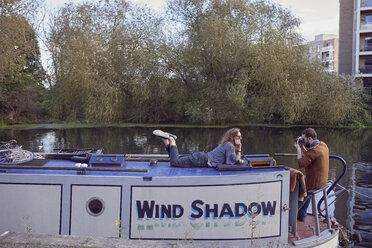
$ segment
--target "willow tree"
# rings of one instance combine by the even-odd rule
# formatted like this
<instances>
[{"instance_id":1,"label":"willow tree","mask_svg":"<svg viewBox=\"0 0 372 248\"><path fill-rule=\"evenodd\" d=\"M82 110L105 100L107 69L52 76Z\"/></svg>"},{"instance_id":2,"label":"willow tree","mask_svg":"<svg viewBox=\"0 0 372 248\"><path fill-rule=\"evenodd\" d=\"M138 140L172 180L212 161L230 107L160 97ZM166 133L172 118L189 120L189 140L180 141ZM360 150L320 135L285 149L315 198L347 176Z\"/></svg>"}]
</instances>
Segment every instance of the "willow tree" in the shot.
<instances>
[{"instance_id":1,"label":"willow tree","mask_svg":"<svg viewBox=\"0 0 372 248\"><path fill-rule=\"evenodd\" d=\"M269 1L225 0L169 0L166 15L162 17L145 8L132 5L123 0L102 0L78 5L70 4L64 6L53 19L48 42L54 65L53 104L54 112L60 120L86 120L98 122L119 121L144 122L174 122L178 121L199 123L264 122L326 124L346 123L355 109L360 109L358 95L349 86L350 79L321 71L319 65L310 63L300 35L296 32L299 22L289 11ZM335 97L333 92L341 91L343 95ZM330 104L316 104L319 100Z\"/></svg>"},{"instance_id":2,"label":"willow tree","mask_svg":"<svg viewBox=\"0 0 372 248\"><path fill-rule=\"evenodd\" d=\"M217 123L229 121L242 121L241 116L244 109L244 100L247 93L246 88L249 81L250 72L255 68L255 60L257 52L254 45L255 23L251 21L253 13L246 1L193 1L182 0L178 1L169 1L168 12L172 22L179 26L179 30L173 31L175 36L169 43L170 50L167 61L169 69L173 72L175 78L182 82L190 99L186 104L186 114L192 122L206 123Z\"/></svg>"},{"instance_id":3,"label":"willow tree","mask_svg":"<svg viewBox=\"0 0 372 248\"><path fill-rule=\"evenodd\" d=\"M168 72L165 68L162 62L162 57L159 51L164 39L162 27L164 21L152 11L147 8L133 5L129 5L124 17L119 20L116 15L112 15L110 22L114 24L110 30L109 54L112 65L112 75L111 82L122 94L122 120L129 121L151 122L166 121L173 118L178 114L173 115L175 112L172 107L172 95L168 92L178 91L171 83L168 76Z\"/></svg>"},{"instance_id":4,"label":"willow tree","mask_svg":"<svg viewBox=\"0 0 372 248\"><path fill-rule=\"evenodd\" d=\"M247 101L249 104L252 117L259 121L282 123L296 123L330 125L345 124L351 120L352 113L362 111L360 101L360 91L351 88L351 77L341 76L337 74L327 72L318 62L310 62L306 47L294 28L300 23L286 10L279 8L275 5L259 1L252 4L256 9L260 9L260 15L255 18L258 22L260 28L258 43L256 44L259 49L257 60L258 67L253 74ZM362 118L357 118L359 122Z\"/></svg>"},{"instance_id":5,"label":"willow tree","mask_svg":"<svg viewBox=\"0 0 372 248\"><path fill-rule=\"evenodd\" d=\"M49 46L52 52L55 76L54 93L54 108L58 118L65 120L85 119L98 122L117 121L121 120L140 121L157 120L164 116L162 108L168 106L162 102L158 104L154 102L162 97L153 98L155 90L161 96L166 96L164 82L165 71L161 69L159 59L156 50L160 43L159 33L161 21L147 9L129 5L126 1L101 1L97 3L85 3L81 5L69 4L62 8L55 17L49 37Z\"/></svg>"},{"instance_id":6,"label":"willow tree","mask_svg":"<svg viewBox=\"0 0 372 248\"><path fill-rule=\"evenodd\" d=\"M52 21L49 39L49 47L52 53L54 69L53 104L53 111L59 119L66 120L89 119L90 108L97 106L91 118L95 118L101 120L109 120L115 112L116 97L115 90L107 84L108 70L110 64L106 57L107 45L105 29L105 25L102 21L100 15L100 10L92 4L87 3L82 5L76 6L70 3L61 9Z\"/></svg>"},{"instance_id":7,"label":"willow tree","mask_svg":"<svg viewBox=\"0 0 372 248\"><path fill-rule=\"evenodd\" d=\"M43 90L42 84L45 74L40 62L40 53L35 32L27 18L36 10L38 1L19 1L2 1L0 4L0 94L0 114L6 118L12 120L21 117L32 117L36 115L39 109L37 105L40 95Z\"/></svg>"}]
</instances>

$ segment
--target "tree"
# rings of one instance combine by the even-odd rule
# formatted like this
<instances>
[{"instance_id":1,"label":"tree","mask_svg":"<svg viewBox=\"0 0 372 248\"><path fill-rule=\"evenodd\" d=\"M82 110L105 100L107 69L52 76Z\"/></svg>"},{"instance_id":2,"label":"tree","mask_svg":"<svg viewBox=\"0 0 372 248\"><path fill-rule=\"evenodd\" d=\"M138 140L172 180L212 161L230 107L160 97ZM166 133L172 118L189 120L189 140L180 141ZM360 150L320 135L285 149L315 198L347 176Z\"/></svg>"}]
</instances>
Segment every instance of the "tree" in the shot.
<instances>
[{"instance_id":1,"label":"tree","mask_svg":"<svg viewBox=\"0 0 372 248\"><path fill-rule=\"evenodd\" d=\"M290 12L269 1L217 0L170 0L168 4L169 21L173 23L172 27L179 27L171 30L173 35L168 41L165 54L167 64L174 78L183 84L187 92L186 113L190 121L200 123L252 122L321 124L334 125L348 122L348 117L356 108L360 110L358 91L351 89L351 78L327 73L318 65L309 62L306 48L303 44L303 40L296 30L300 23ZM336 98L334 93L340 92Z\"/></svg>"},{"instance_id":2,"label":"tree","mask_svg":"<svg viewBox=\"0 0 372 248\"><path fill-rule=\"evenodd\" d=\"M223 0L169 0L166 16L159 16L147 9L130 4L123 0L103 0L79 5L69 4L60 9L53 19L48 37L48 46L52 55L54 71L52 88L53 96L53 113L61 120L86 120L94 122L126 121L133 122L184 122L212 124L245 122L322 124L333 125L349 123L351 113L362 120L365 116L361 106L359 93L350 87L350 78L327 73L317 64L309 63L303 40L296 30L300 22L290 12L269 1ZM334 95L341 90L341 95Z\"/></svg>"},{"instance_id":3,"label":"tree","mask_svg":"<svg viewBox=\"0 0 372 248\"><path fill-rule=\"evenodd\" d=\"M157 52L161 38L161 20L153 15L148 9L130 5L124 1L102 1L98 3L85 3L81 5L70 4L61 9L53 20L48 42L52 53L54 69L54 112L58 118L64 120L72 120L81 119L96 122L103 122L124 120L129 121L154 121L165 120L167 108L167 104L160 98L168 96L165 91L167 82L166 72L160 62L161 58ZM160 99L162 104L153 104Z\"/></svg>"},{"instance_id":4,"label":"tree","mask_svg":"<svg viewBox=\"0 0 372 248\"><path fill-rule=\"evenodd\" d=\"M290 16L287 11L278 8L273 4L267 4L263 1L251 2L241 0L195 1L169 1L169 13L175 23L181 23L182 28L175 35L173 42L173 55L169 61L169 66L179 80L183 82L192 97L186 111L191 121L209 123L244 121L245 103L253 83L251 77L260 66L257 62L261 52L262 43L268 42L274 37L279 36L283 39L293 39L294 35L293 29L298 25L298 21Z\"/></svg>"},{"instance_id":5,"label":"tree","mask_svg":"<svg viewBox=\"0 0 372 248\"><path fill-rule=\"evenodd\" d=\"M22 5L28 3L28 1L2 1L0 5L0 48L1 46L0 55L0 115L5 116L9 119L13 119L22 116L27 116L38 111L37 102L43 89L42 83L44 79L45 73L40 62L40 53L37 40L36 35L34 30L27 20L25 16L35 7L34 2L27 6Z\"/></svg>"}]
</instances>

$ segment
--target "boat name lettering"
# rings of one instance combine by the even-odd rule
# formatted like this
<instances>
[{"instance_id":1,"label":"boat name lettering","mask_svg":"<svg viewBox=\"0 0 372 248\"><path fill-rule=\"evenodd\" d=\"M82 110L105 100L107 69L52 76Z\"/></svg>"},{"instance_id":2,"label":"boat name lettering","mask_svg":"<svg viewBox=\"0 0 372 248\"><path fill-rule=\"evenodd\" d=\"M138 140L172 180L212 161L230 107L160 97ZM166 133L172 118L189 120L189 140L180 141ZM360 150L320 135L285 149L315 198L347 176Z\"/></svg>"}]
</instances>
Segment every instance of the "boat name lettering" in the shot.
<instances>
[{"instance_id":1,"label":"boat name lettering","mask_svg":"<svg viewBox=\"0 0 372 248\"><path fill-rule=\"evenodd\" d=\"M143 201L143 203L141 206L141 201L136 201L137 208L138 218L177 218L182 217L182 216L184 212L184 208L180 205L176 204L170 205L171 204L165 205L163 205L155 204L155 201L151 201L151 204L147 201Z\"/></svg>"},{"instance_id":2,"label":"boat name lettering","mask_svg":"<svg viewBox=\"0 0 372 248\"><path fill-rule=\"evenodd\" d=\"M191 213L189 217L191 220L202 218L206 219L211 218L221 218L225 217L232 218L240 218L246 215L251 218L261 214L264 216L270 216L275 215L276 201L258 202L252 202L248 204L240 202L233 204L226 203L220 204L207 204L201 200L194 200L191 204ZM155 201L145 201L136 201L136 207L138 216L138 219L147 218L171 218L176 219L182 217L184 213L184 207L178 204L156 204Z\"/></svg>"}]
</instances>

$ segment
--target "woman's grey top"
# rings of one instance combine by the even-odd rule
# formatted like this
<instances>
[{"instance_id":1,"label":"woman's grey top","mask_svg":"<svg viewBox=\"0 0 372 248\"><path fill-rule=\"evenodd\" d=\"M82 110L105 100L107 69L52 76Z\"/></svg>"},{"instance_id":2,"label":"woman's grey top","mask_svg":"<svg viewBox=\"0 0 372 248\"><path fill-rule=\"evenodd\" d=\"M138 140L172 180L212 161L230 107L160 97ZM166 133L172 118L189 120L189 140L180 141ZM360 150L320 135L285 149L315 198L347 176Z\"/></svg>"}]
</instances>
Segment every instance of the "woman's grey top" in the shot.
<instances>
[{"instance_id":1,"label":"woman's grey top","mask_svg":"<svg viewBox=\"0 0 372 248\"><path fill-rule=\"evenodd\" d=\"M216 167L219 164L231 164L231 165L236 163L238 159L236 155L234 147L232 143L228 142L226 144L217 147L211 151L207 153L208 157L208 165L212 167Z\"/></svg>"}]
</instances>

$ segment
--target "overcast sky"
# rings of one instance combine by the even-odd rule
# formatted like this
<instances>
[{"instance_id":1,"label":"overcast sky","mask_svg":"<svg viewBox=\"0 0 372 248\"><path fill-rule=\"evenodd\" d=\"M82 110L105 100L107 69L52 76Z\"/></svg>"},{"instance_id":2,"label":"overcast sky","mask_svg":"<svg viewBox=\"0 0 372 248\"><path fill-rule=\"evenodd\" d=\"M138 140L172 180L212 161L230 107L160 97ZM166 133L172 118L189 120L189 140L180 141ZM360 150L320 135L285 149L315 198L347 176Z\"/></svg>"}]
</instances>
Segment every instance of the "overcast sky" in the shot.
<instances>
[{"instance_id":1,"label":"overcast sky","mask_svg":"<svg viewBox=\"0 0 372 248\"><path fill-rule=\"evenodd\" d=\"M339 23L339 0L274 0L275 3L281 4L284 8L288 8L291 10L292 14L301 19L300 33L302 33L305 38L309 40L314 40L314 36L318 34L333 34L338 35Z\"/></svg>"},{"instance_id":2,"label":"overcast sky","mask_svg":"<svg viewBox=\"0 0 372 248\"><path fill-rule=\"evenodd\" d=\"M339 0L272 0L274 2L282 5L282 7L290 9L293 15L299 18L302 22L299 31L307 40L314 40L314 36L318 34L334 34L338 35L339 11ZM161 11L165 5L165 0L129 0L132 2L145 4L157 11ZM46 0L47 6L52 7L61 7L66 2L71 2L70 0ZM73 0L72 2L83 2L82 0Z\"/></svg>"}]
</instances>

